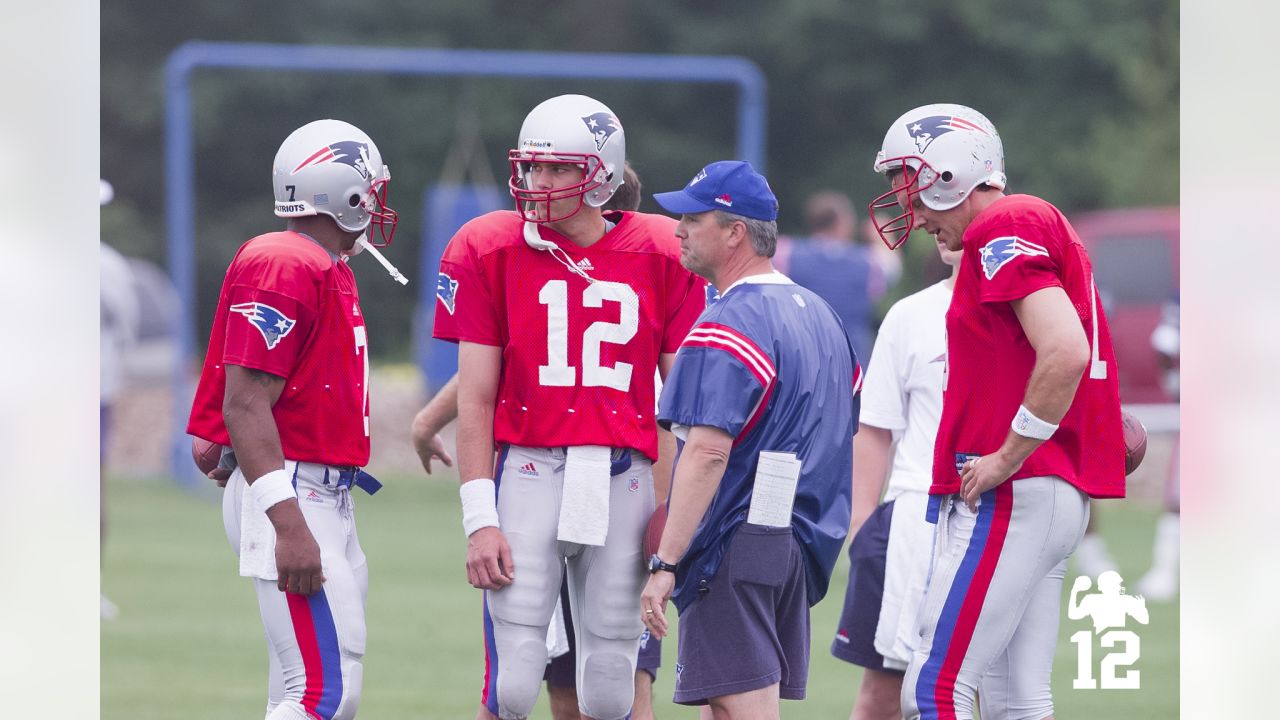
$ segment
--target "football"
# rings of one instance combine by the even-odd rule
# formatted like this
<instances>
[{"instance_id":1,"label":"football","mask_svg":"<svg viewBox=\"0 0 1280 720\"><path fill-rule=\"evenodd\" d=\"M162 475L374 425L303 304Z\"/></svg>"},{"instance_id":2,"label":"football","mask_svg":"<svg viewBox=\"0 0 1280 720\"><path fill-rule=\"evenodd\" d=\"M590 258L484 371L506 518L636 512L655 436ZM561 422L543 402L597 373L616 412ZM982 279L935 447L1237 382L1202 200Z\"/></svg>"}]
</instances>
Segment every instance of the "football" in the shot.
<instances>
[{"instance_id":1,"label":"football","mask_svg":"<svg viewBox=\"0 0 1280 720\"><path fill-rule=\"evenodd\" d=\"M1139 466L1144 458L1147 447L1147 431L1139 419L1127 410L1122 410L1122 422L1125 446L1125 471L1126 475L1132 474Z\"/></svg>"},{"instance_id":2,"label":"football","mask_svg":"<svg viewBox=\"0 0 1280 720\"><path fill-rule=\"evenodd\" d=\"M191 453L194 462L201 472L206 476L218 466L223 446L195 436L192 441Z\"/></svg>"},{"instance_id":3,"label":"football","mask_svg":"<svg viewBox=\"0 0 1280 720\"><path fill-rule=\"evenodd\" d=\"M658 505L648 522L643 538L643 554L642 561L647 565L649 558L657 553L667 518L667 504L664 502Z\"/></svg>"}]
</instances>

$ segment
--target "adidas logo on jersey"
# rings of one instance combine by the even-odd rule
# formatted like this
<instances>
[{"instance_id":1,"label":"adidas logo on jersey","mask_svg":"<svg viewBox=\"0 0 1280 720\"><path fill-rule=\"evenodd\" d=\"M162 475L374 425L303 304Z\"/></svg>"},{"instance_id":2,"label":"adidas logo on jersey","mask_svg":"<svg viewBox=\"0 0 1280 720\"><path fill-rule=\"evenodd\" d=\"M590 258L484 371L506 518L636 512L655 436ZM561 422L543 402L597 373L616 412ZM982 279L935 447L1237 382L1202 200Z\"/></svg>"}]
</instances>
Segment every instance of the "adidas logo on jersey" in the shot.
<instances>
[{"instance_id":1,"label":"adidas logo on jersey","mask_svg":"<svg viewBox=\"0 0 1280 720\"><path fill-rule=\"evenodd\" d=\"M319 503L323 503L324 501L322 497L317 493L313 490L310 490L306 496L305 499L310 502Z\"/></svg>"},{"instance_id":2,"label":"adidas logo on jersey","mask_svg":"<svg viewBox=\"0 0 1280 720\"><path fill-rule=\"evenodd\" d=\"M584 271L593 271L594 267L588 258L584 258L577 263L578 268Z\"/></svg>"},{"instance_id":3,"label":"adidas logo on jersey","mask_svg":"<svg viewBox=\"0 0 1280 720\"><path fill-rule=\"evenodd\" d=\"M521 475L529 477L538 477L539 473L535 465L531 462L529 462L519 468L517 472Z\"/></svg>"}]
</instances>

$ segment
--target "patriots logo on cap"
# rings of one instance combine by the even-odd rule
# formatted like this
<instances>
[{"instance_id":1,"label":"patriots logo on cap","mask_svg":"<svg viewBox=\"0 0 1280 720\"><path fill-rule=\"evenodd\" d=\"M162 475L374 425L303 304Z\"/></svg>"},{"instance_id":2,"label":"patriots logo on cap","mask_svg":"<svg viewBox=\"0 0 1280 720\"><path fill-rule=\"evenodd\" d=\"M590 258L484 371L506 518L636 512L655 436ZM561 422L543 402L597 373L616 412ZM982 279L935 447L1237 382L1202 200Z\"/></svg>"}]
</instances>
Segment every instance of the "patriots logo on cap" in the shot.
<instances>
[{"instance_id":1,"label":"patriots logo on cap","mask_svg":"<svg viewBox=\"0 0 1280 720\"><path fill-rule=\"evenodd\" d=\"M954 130L964 130L988 134L981 126L963 118L952 116L931 116L911 122L907 126L907 130L916 143L919 152L923 153L932 142L942 135Z\"/></svg>"},{"instance_id":2,"label":"patriots logo on cap","mask_svg":"<svg viewBox=\"0 0 1280 720\"><path fill-rule=\"evenodd\" d=\"M289 318L274 307L258 302L246 302L230 306L230 311L243 315L262 334L268 350L273 349L283 337L287 336L296 324L295 320Z\"/></svg>"},{"instance_id":3,"label":"patriots logo on cap","mask_svg":"<svg viewBox=\"0 0 1280 720\"><path fill-rule=\"evenodd\" d=\"M992 239L979 250L984 273L987 279L992 279L1001 268L1020 255L1049 257L1049 254L1044 247L1024 240L1015 236L1008 236Z\"/></svg>"},{"instance_id":4,"label":"patriots logo on cap","mask_svg":"<svg viewBox=\"0 0 1280 720\"><path fill-rule=\"evenodd\" d=\"M339 141L319 149L296 167L291 174L296 174L305 168L329 162L335 162L350 166L367 179L372 176L368 167L368 147L366 143L355 141Z\"/></svg>"},{"instance_id":5,"label":"patriots logo on cap","mask_svg":"<svg viewBox=\"0 0 1280 720\"><path fill-rule=\"evenodd\" d=\"M593 136L597 151L601 150L614 133L622 129L616 117L607 112L598 112L581 118Z\"/></svg>"},{"instance_id":6,"label":"patriots logo on cap","mask_svg":"<svg viewBox=\"0 0 1280 720\"><path fill-rule=\"evenodd\" d=\"M444 306L450 315L454 314L455 307L456 293L458 286L458 282L445 273L441 271L438 276L436 296Z\"/></svg>"}]
</instances>

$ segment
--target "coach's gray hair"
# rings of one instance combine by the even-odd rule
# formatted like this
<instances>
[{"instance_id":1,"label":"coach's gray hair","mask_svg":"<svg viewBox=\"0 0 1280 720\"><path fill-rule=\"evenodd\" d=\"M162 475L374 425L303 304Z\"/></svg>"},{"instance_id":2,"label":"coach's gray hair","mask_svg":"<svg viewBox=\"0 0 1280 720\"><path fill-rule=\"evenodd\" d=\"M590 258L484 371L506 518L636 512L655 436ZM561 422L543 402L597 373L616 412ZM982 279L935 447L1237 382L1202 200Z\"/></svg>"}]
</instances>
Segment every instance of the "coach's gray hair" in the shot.
<instances>
[{"instance_id":1,"label":"coach's gray hair","mask_svg":"<svg viewBox=\"0 0 1280 720\"><path fill-rule=\"evenodd\" d=\"M777 220L765 221L723 211L715 210L717 221L720 227L726 227L736 221L740 221L746 226L753 250L759 257L772 258L776 252L777 242Z\"/></svg>"}]
</instances>

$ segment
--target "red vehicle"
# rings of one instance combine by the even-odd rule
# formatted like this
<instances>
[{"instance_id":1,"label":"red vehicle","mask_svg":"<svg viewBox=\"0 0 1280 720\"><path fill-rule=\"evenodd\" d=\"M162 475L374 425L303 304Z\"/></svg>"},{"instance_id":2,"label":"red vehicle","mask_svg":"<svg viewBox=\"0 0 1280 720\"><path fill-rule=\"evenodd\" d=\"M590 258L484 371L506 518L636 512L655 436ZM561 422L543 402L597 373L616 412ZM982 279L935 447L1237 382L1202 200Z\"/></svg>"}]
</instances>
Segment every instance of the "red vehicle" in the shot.
<instances>
[{"instance_id":1,"label":"red vehicle","mask_svg":"<svg viewBox=\"0 0 1280 720\"><path fill-rule=\"evenodd\" d=\"M1119 371L1120 397L1125 404L1173 402L1161 386L1161 371L1157 354L1151 345L1151 336L1160 319L1162 307L1178 298L1180 287L1180 220L1177 206L1100 211L1073 216L1071 221L1088 250L1094 269L1095 279L1109 323Z\"/></svg>"}]
</instances>

